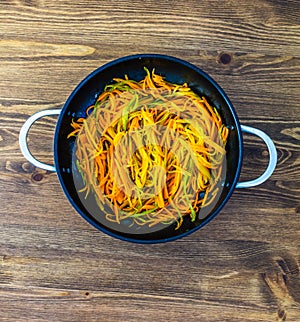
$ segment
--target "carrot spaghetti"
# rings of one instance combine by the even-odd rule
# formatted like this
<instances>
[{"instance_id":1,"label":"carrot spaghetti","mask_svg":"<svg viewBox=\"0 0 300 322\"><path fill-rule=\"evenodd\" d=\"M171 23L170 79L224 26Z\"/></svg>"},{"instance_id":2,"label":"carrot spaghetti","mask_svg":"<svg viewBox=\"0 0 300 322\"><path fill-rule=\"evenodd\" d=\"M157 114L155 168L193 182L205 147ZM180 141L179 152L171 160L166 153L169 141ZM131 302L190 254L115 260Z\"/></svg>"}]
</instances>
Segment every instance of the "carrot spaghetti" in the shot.
<instances>
[{"instance_id":1,"label":"carrot spaghetti","mask_svg":"<svg viewBox=\"0 0 300 322\"><path fill-rule=\"evenodd\" d=\"M68 137L76 136L76 165L84 184L80 192L86 197L92 194L107 221L119 224L126 219L131 219L131 225L154 227L159 224L175 224L175 230L181 226L184 217L188 216L192 222L196 220L199 210L209 206L217 196L222 175L224 159L226 153L225 146L229 132L217 110L209 104L205 97L200 97L186 84L181 85L168 82L161 76L145 68L146 76L140 81L131 80L126 76L122 78L115 78L112 84L107 85L94 104L87 108L86 117L73 120L71 124L73 130Z\"/></svg>"}]
</instances>

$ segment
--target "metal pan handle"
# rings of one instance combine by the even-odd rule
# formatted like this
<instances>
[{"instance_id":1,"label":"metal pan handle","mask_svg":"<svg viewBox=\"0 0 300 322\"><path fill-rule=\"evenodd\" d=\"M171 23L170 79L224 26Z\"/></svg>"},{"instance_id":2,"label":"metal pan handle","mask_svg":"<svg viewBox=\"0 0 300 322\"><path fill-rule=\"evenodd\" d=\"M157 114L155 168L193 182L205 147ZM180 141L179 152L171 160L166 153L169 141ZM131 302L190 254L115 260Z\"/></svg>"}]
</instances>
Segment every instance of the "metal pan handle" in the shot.
<instances>
[{"instance_id":1,"label":"metal pan handle","mask_svg":"<svg viewBox=\"0 0 300 322\"><path fill-rule=\"evenodd\" d=\"M27 138L30 127L32 126L34 122L40 118L46 116L55 115L59 115L61 111L61 109L53 109L49 110L44 110L36 113L29 117L25 122L21 128L19 135L19 143L21 151L25 158L35 166L49 171L55 172L56 170L55 166L46 164L39 161L33 157L29 150L27 143Z\"/></svg>"},{"instance_id":2,"label":"metal pan handle","mask_svg":"<svg viewBox=\"0 0 300 322\"><path fill-rule=\"evenodd\" d=\"M273 142L268 135L264 132L258 129L249 126L241 125L241 127L242 131L246 133L253 134L259 137L264 141L267 146L269 154L269 163L265 171L261 176L256 179L248 181L242 182L238 182L236 186L236 188L247 188L256 186L261 184L264 182L271 176L275 169L277 162L277 153L276 148Z\"/></svg>"}]
</instances>

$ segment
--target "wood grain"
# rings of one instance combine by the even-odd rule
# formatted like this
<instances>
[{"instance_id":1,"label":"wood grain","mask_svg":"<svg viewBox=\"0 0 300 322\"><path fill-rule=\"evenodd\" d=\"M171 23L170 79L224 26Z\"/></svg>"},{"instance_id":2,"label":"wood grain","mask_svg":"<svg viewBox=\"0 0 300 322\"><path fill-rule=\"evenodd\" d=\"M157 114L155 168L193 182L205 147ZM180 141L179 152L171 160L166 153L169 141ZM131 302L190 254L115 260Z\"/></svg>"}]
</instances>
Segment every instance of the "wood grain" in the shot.
<instances>
[{"instance_id":1,"label":"wood grain","mask_svg":"<svg viewBox=\"0 0 300 322\"><path fill-rule=\"evenodd\" d=\"M299 321L300 311L300 204L300 145L299 92L300 78L299 1L262 0L192 1L125 1L7 0L0 4L0 295L0 321L259 321ZM29 116L42 109L60 108L77 84L93 70L105 63L121 56L149 52L173 55L195 64L211 75L227 93L235 108L242 124L257 127L269 134L274 141L278 154L278 163L275 172L267 182L255 188L236 190L220 214L200 231L174 242L155 245L140 245L123 242L100 233L81 218L66 200L55 174L33 167L21 154L18 141L20 127ZM40 119L31 129L29 135L29 147L37 158L48 163L53 163L52 144L56 117ZM267 165L268 153L260 139L245 134L244 141L245 148L241 180L253 179L261 174Z\"/></svg>"}]
</instances>

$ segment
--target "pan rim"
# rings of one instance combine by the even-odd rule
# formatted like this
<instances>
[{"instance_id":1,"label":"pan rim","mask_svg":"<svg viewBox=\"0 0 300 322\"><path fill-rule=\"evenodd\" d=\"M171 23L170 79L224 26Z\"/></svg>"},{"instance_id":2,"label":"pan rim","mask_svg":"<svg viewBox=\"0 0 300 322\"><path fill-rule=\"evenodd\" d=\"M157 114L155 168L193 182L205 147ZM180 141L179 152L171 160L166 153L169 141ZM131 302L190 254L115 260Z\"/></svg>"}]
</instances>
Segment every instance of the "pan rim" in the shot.
<instances>
[{"instance_id":1,"label":"pan rim","mask_svg":"<svg viewBox=\"0 0 300 322\"><path fill-rule=\"evenodd\" d=\"M110 236L124 241L142 244L154 244L174 241L189 235L202 228L218 215L230 198L237 184L240 175L243 155L243 144L241 126L236 112L231 102L225 92L215 80L200 68L193 64L179 58L167 55L148 53L150 54L140 54L125 56L111 61L99 67L85 77L74 89L66 101L59 116L56 126L54 138L54 162L61 187L72 206L86 221L97 229ZM234 121L236 128L238 140L238 160L233 181L227 194L215 211L206 218L198 225L181 234L159 239L139 239L137 235L133 237L124 236L113 232L107 229L90 216L89 216L82 211L70 194L65 184L59 164L58 155L58 142L61 125L65 112L75 96L87 82L100 73L113 66L128 61L133 60L148 59L160 59L174 62L183 65L199 74L216 89L225 101Z\"/></svg>"}]
</instances>

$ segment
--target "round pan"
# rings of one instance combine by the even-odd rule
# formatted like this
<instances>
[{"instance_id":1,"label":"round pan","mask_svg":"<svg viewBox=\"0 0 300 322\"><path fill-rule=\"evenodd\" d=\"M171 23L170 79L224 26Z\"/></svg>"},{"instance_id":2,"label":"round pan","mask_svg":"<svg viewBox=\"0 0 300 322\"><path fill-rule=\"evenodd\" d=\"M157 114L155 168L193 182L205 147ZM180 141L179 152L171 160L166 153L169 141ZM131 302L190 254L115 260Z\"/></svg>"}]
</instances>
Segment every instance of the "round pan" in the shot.
<instances>
[{"instance_id":1,"label":"round pan","mask_svg":"<svg viewBox=\"0 0 300 322\"><path fill-rule=\"evenodd\" d=\"M173 57L149 54L125 57L114 61L103 66L96 70L81 82L68 99L59 117L55 134L54 157L56 170L64 192L75 209L89 222L97 228L115 237L136 242L152 242L170 241L188 234L203 226L217 214L225 204L233 192L240 173L242 158L242 141L240 125L237 116L231 103L223 91L212 78L194 65ZM211 104L216 107L221 115L224 124L230 128L230 133L226 147L227 151L227 167L225 183L218 202L207 217L192 222L186 219L181 227L176 231L172 225L158 231L148 233L143 230L139 232L120 232L118 225L106 224L101 219L97 205L90 198L88 208L85 203L83 204L76 188L73 173L76 173L72 159L75 140L67 139L67 135L72 131L70 124L73 118L83 117L88 106L94 103L95 99L103 90L106 84L111 83L113 78L118 77L123 78L125 74L131 79L139 81L145 77L144 66L151 70L155 68L156 73L164 76L167 81L180 84L187 83L197 94L206 96Z\"/></svg>"},{"instance_id":2,"label":"round pan","mask_svg":"<svg viewBox=\"0 0 300 322\"><path fill-rule=\"evenodd\" d=\"M276 167L277 157L276 149L273 142L264 132L248 126L240 125L237 115L231 103L225 93L213 79L200 69L189 63L174 57L154 54L143 54L124 57L111 62L97 69L83 80L75 89L66 102L62 110L51 110L41 111L31 116L24 124L21 129L19 139L21 151L28 161L38 167L52 171L56 171L64 193L72 205L82 217L99 230L112 236L126 241L142 243L154 243L171 241L187 235L201 228L217 215L229 199L235 188L247 188L261 184L269 178ZM72 119L86 116L86 108L93 104L106 85L112 82L114 77L123 78L125 74L131 79L138 81L145 77L145 67L150 71L155 69L155 73L163 76L168 82L181 84L187 83L192 90L201 96L205 96L212 106L216 107L225 125L230 130L226 146L226 167L225 176L220 187L220 193L216 203L211 208L208 213L203 216L200 209L197 215L196 220L192 222L188 216L184 216L183 224L176 230L176 223L159 230L135 229L120 229L120 224L111 224L107 221L92 197L82 202L82 196L78 191L76 182L78 173L74 164L74 146L76 138L67 138L69 133L74 129L70 126ZM54 166L43 164L32 156L28 148L26 139L30 127L41 116L59 114L54 140ZM242 162L243 149L242 142L242 131L257 135L266 143L269 153L269 163L267 169L259 178L246 182L238 183Z\"/></svg>"}]
</instances>

